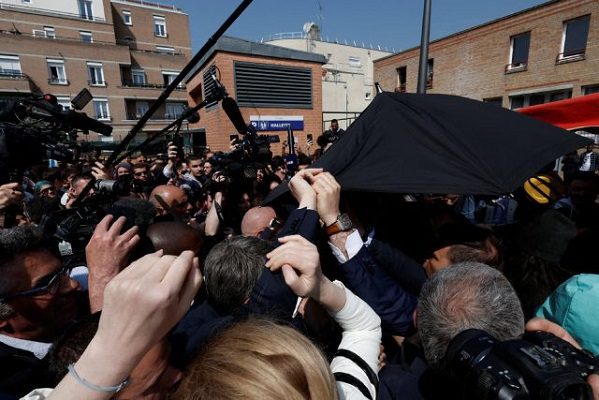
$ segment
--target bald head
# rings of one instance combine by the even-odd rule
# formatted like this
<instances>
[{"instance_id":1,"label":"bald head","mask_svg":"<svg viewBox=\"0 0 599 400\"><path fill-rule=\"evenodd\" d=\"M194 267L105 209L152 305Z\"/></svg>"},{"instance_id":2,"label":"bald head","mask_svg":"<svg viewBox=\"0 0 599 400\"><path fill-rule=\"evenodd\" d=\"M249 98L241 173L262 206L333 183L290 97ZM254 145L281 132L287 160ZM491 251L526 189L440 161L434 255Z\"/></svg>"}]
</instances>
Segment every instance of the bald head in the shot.
<instances>
[{"instance_id":1,"label":"bald head","mask_svg":"<svg viewBox=\"0 0 599 400\"><path fill-rule=\"evenodd\" d=\"M147 236L150 240L155 250L163 250L165 255L177 255L186 250L190 250L196 252L199 250L202 240L199 232L185 223L181 222L167 221L169 222L160 222L150 225L147 230Z\"/></svg>"},{"instance_id":2,"label":"bald head","mask_svg":"<svg viewBox=\"0 0 599 400\"><path fill-rule=\"evenodd\" d=\"M170 214L177 215L183 215L189 207L188 199L183 190L178 187L171 185L158 185L151 193L150 200L156 208L158 215Z\"/></svg>"},{"instance_id":3,"label":"bald head","mask_svg":"<svg viewBox=\"0 0 599 400\"><path fill-rule=\"evenodd\" d=\"M247 211L242 220L241 225L241 231L243 236L259 236L261 232L269 226L271 220L277 216L273 208L269 207L253 207Z\"/></svg>"}]
</instances>

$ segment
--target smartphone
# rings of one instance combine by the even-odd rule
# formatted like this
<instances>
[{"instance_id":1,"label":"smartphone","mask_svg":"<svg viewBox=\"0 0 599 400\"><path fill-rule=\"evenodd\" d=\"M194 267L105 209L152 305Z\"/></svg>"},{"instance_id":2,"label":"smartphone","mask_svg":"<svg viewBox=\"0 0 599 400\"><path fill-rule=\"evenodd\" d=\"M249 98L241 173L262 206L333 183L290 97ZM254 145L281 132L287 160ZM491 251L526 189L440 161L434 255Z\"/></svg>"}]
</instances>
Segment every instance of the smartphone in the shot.
<instances>
[{"instance_id":1,"label":"smartphone","mask_svg":"<svg viewBox=\"0 0 599 400\"><path fill-rule=\"evenodd\" d=\"M313 135L311 134L307 134L307 143L308 145L312 145L313 143Z\"/></svg>"},{"instance_id":2,"label":"smartphone","mask_svg":"<svg viewBox=\"0 0 599 400\"><path fill-rule=\"evenodd\" d=\"M232 134L229 136L230 142L231 142L235 141L236 143L239 139L239 135L237 134Z\"/></svg>"}]
</instances>

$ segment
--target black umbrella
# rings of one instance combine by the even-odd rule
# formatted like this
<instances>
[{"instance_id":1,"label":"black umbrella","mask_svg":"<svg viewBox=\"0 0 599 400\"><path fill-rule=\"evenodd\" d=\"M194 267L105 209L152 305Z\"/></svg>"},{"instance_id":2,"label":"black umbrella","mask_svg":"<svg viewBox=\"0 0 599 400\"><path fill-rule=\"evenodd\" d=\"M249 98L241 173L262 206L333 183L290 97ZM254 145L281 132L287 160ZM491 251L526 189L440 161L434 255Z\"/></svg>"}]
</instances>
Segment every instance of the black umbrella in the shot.
<instances>
[{"instance_id":1,"label":"black umbrella","mask_svg":"<svg viewBox=\"0 0 599 400\"><path fill-rule=\"evenodd\" d=\"M435 94L405 94L385 92L377 95L371 104L328 151L314 163L312 167L321 167L333 174L345 190L400 193L443 193L496 195L510 193L551 161L566 153L589 144L589 140L554 126L497 106L463 97ZM266 200L271 201L288 189L281 184Z\"/></svg>"}]
</instances>

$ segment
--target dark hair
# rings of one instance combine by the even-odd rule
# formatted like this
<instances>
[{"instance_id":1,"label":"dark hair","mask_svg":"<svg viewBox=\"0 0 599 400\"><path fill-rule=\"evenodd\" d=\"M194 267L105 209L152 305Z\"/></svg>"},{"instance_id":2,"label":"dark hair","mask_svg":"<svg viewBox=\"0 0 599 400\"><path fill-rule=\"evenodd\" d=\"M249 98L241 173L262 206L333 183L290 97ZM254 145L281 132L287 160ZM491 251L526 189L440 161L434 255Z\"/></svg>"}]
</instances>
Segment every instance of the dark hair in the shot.
<instances>
[{"instance_id":1,"label":"dark hair","mask_svg":"<svg viewBox=\"0 0 599 400\"><path fill-rule=\"evenodd\" d=\"M271 161L271 165L273 168L273 170L275 170L280 167L283 168L286 164L284 159L280 156L274 156Z\"/></svg>"},{"instance_id":2,"label":"dark hair","mask_svg":"<svg viewBox=\"0 0 599 400\"><path fill-rule=\"evenodd\" d=\"M334 123L332 122L338 123L338 120L337 119L333 119L329 122Z\"/></svg>"},{"instance_id":3,"label":"dark hair","mask_svg":"<svg viewBox=\"0 0 599 400\"><path fill-rule=\"evenodd\" d=\"M187 162L189 163L193 161L203 161L205 160L201 157L197 155L192 155L188 157Z\"/></svg>"},{"instance_id":4,"label":"dark hair","mask_svg":"<svg viewBox=\"0 0 599 400\"><path fill-rule=\"evenodd\" d=\"M205 286L210 304L218 310L228 314L236 312L248 298L260 275L266 263L266 253L270 250L267 242L255 237L246 237L238 236L224 241L216 245L209 253L205 261L204 271L205 279Z\"/></svg>"}]
</instances>

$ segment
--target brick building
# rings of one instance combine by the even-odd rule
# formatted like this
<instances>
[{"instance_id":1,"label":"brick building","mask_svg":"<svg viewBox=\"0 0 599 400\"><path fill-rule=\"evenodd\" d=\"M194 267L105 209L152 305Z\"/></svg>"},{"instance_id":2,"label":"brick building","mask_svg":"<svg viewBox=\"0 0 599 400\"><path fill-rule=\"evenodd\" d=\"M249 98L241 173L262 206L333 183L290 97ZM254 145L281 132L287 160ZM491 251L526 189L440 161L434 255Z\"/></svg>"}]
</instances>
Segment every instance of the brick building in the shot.
<instances>
[{"instance_id":1,"label":"brick building","mask_svg":"<svg viewBox=\"0 0 599 400\"><path fill-rule=\"evenodd\" d=\"M312 152L316 145L316 140L322 129L322 65L326 63L325 57L321 55L228 37L222 37L211 50L199 63L187 82L188 100L191 107L203 101L214 85L213 73L226 88L230 96L236 99L245 121L255 126L259 134L279 135L281 143L287 139L287 126L291 125L301 150L306 151L308 135L312 135L313 141ZM230 134L238 134L220 104L213 104L200 111L200 123L192 125L196 129L201 129L205 134L205 141L212 150L229 151ZM270 147L274 154L281 154L284 146L275 144ZM202 144L203 139L197 139L195 144Z\"/></svg>"},{"instance_id":2,"label":"brick building","mask_svg":"<svg viewBox=\"0 0 599 400\"><path fill-rule=\"evenodd\" d=\"M187 14L175 7L133 0L0 0L0 101L33 93L52 93L64 107L69 107L72 99L83 88L88 88L95 99L83 109L87 114L113 126L113 136L102 140L119 141L130 129L178 72L186 65L191 53ZM171 95L168 102L159 109L148 123L144 131L158 130L179 115L186 104L186 92L182 87ZM97 135L91 132L87 141L98 140Z\"/></svg>"},{"instance_id":3,"label":"brick building","mask_svg":"<svg viewBox=\"0 0 599 400\"><path fill-rule=\"evenodd\" d=\"M599 3L595 0L554 0L431 42L429 52L428 92L453 94L496 103L512 109L593 93L599 91ZM374 79L385 88L395 88L399 91L415 92L417 84L419 48L414 48L375 61Z\"/></svg>"}]
</instances>

